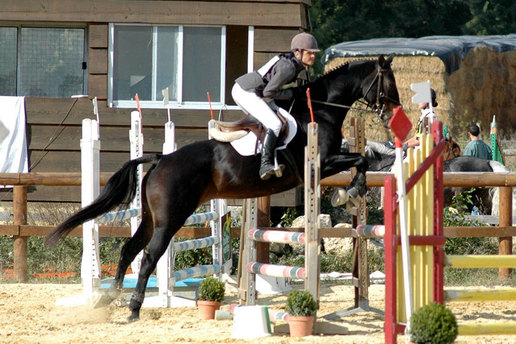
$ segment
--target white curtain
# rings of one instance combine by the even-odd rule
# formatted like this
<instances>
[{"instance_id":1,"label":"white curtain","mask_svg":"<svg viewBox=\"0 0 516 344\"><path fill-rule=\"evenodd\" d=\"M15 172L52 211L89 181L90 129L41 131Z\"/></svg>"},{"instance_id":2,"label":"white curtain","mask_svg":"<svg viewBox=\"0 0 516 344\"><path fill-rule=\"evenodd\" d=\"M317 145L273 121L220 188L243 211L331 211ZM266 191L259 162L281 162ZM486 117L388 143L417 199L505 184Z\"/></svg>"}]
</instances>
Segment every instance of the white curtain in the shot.
<instances>
[{"instance_id":1,"label":"white curtain","mask_svg":"<svg viewBox=\"0 0 516 344\"><path fill-rule=\"evenodd\" d=\"M0 96L0 173L13 172L28 172L28 163L26 137L25 124L25 112L24 97L16 97Z\"/></svg>"}]
</instances>

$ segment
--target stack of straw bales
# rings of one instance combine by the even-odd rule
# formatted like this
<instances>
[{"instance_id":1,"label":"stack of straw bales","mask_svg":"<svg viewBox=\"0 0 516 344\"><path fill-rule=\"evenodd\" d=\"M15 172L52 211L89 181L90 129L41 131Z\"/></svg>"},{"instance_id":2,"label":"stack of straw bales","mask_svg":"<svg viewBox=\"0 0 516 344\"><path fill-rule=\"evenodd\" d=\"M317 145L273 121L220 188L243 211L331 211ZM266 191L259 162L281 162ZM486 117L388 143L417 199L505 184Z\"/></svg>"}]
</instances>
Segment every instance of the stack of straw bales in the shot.
<instances>
[{"instance_id":1,"label":"stack of straw bales","mask_svg":"<svg viewBox=\"0 0 516 344\"><path fill-rule=\"evenodd\" d=\"M516 51L501 53L490 50L483 46L471 49L460 65L460 69L449 75L441 58L434 56L395 56L392 65L402 105L405 111L415 126L420 114L417 105L412 103L413 93L410 88L410 84L430 80L431 86L436 91L438 106L435 111L441 121L448 126L450 131L456 139L467 140L467 125L472 122L479 122L484 133L482 138L489 139L489 126L493 115L496 115L499 132L502 137L514 136L516 128ZM388 129L384 129L374 114L351 109L345 122L344 127L349 125L348 119L353 116L366 117L366 138L373 141L393 140L392 134ZM325 70L330 70L349 61L357 60L357 57L338 57L329 61L325 66ZM377 59L376 55L359 59ZM409 135L414 134L413 129Z\"/></svg>"}]
</instances>

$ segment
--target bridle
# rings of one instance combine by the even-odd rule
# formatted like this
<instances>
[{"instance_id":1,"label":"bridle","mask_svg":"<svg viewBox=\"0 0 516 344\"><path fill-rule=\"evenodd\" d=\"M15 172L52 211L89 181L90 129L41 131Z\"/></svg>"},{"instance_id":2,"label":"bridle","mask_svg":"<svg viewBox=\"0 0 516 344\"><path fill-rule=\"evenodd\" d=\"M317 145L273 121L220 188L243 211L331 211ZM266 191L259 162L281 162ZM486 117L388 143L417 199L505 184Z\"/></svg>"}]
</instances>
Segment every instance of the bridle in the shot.
<instances>
[{"instance_id":1,"label":"bridle","mask_svg":"<svg viewBox=\"0 0 516 344\"><path fill-rule=\"evenodd\" d=\"M387 96L384 91L383 82L384 73L393 73L392 69L385 69L378 65L377 72L374 78L363 96L364 100L371 90L373 85L377 82L377 90L375 108L373 111L383 120L385 115L384 113L385 105L385 99L397 105L401 105L399 102ZM368 102L366 105L371 106Z\"/></svg>"},{"instance_id":2,"label":"bridle","mask_svg":"<svg viewBox=\"0 0 516 344\"><path fill-rule=\"evenodd\" d=\"M454 151L453 145L448 139L444 140L447 142L447 148L448 146L447 152L448 156L452 156L453 157L449 159L445 159L448 160L453 159L459 156L460 156L461 153L457 154ZM459 148L460 150L460 147Z\"/></svg>"},{"instance_id":3,"label":"bridle","mask_svg":"<svg viewBox=\"0 0 516 344\"><path fill-rule=\"evenodd\" d=\"M385 100L389 100L391 102L400 106L399 102L387 96L384 91L383 82L383 73L393 73L392 69L385 69L378 65L377 72L363 96L364 100L371 90L374 84L377 83L377 87L376 102L373 106L368 102L361 99L356 102L366 105L366 109L349 106L340 104L323 101L313 100L312 98L311 102L330 106L334 107L350 109L356 109L362 111L369 111L378 115L382 121L386 121L384 112L385 108ZM367 109L371 108L371 110Z\"/></svg>"}]
</instances>

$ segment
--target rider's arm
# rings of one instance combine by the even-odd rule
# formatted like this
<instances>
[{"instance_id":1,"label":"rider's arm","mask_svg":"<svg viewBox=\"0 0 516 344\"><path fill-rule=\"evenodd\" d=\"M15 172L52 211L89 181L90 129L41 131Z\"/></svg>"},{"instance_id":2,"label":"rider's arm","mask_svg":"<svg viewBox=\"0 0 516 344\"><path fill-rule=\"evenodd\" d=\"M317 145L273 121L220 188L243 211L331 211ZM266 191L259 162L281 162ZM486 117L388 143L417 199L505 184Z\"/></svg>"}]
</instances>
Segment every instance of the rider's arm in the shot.
<instances>
[{"instance_id":1,"label":"rider's arm","mask_svg":"<svg viewBox=\"0 0 516 344\"><path fill-rule=\"evenodd\" d=\"M288 100L293 97L293 93L290 88L282 89L282 85L283 86L293 81L297 75L296 67L289 61L285 59L281 59L272 69L270 73L270 80L266 86L263 91L263 98L280 99Z\"/></svg>"}]
</instances>

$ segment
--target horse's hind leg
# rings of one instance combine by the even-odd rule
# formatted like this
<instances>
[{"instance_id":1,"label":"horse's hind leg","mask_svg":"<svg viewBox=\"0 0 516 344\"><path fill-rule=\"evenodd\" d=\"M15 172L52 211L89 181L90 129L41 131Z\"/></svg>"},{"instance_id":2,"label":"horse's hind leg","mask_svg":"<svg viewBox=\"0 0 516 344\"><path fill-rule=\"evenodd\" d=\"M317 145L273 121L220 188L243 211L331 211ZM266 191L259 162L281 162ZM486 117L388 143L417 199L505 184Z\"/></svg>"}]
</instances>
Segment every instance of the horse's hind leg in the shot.
<instances>
[{"instance_id":1,"label":"horse's hind leg","mask_svg":"<svg viewBox=\"0 0 516 344\"><path fill-rule=\"evenodd\" d=\"M114 280L110 287L101 297L95 306L103 306L109 304L119 296L123 288L123 281L128 267L138 254L149 242L152 236L152 224L149 218L144 216L136 232L122 247L117 269Z\"/></svg>"},{"instance_id":2,"label":"horse's hind leg","mask_svg":"<svg viewBox=\"0 0 516 344\"><path fill-rule=\"evenodd\" d=\"M140 309L144 300L145 292L148 280L151 274L155 269L158 261L166 250L173 235L182 225L178 225L173 230L166 227L156 227L151 240L148 246L144 251L142 259L141 266L136 287L132 296L129 306L131 313L130 317L127 319L130 321L134 321L139 319L139 315Z\"/></svg>"}]
</instances>

